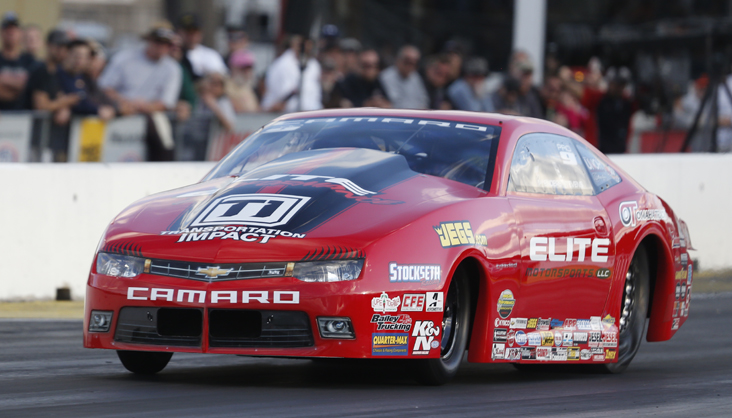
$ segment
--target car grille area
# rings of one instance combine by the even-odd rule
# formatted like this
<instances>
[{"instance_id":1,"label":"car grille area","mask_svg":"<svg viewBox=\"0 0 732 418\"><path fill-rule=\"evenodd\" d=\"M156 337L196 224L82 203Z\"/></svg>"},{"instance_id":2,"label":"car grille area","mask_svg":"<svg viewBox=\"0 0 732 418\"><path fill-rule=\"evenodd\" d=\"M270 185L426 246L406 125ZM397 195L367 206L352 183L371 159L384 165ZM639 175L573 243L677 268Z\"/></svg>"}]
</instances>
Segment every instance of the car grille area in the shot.
<instances>
[{"instance_id":1,"label":"car grille area","mask_svg":"<svg viewBox=\"0 0 732 418\"><path fill-rule=\"evenodd\" d=\"M115 336L116 341L131 343L180 346L192 347L201 346L203 323L203 309L126 307L120 310Z\"/></svg>"},{"instance_id":2,"label":"car grille area","mask_svg":"<svg viewBox=\"0 0 732 418\"><path fill-rule=\"evenodd\" d=\"M309 318L305 312L293 311L264 311L242 310L211 309L209 313L209 347L254 348L264 347L279 348L310 347L314 344Z\"/></svg>"},{"instance_id":3,"label":"car grille area","mask_svg":"<svg viewBox=\"0 0 732 418\"><path fill-rule=\"evenodd\" d=\"M208 333L209 347L233 348L286 348L307 347L315 345L308 315L304 312L292 311L226 309L209 309L208 314L209 327ZM183 308L123 307L120 311L114 337L116 341L128 343L190 347L200 347L202 343L204 316L203 309Z\"/></svg>"}]
</instances>

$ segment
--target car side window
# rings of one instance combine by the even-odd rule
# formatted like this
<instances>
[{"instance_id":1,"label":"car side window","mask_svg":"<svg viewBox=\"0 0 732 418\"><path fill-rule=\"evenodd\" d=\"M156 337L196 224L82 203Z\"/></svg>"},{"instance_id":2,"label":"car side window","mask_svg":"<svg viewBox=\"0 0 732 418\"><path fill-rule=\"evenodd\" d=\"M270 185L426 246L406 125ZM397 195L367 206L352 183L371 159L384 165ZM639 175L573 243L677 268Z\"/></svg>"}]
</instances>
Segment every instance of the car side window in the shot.
<instances>
[{"instance_id":1,"label":"car side window","mask_svg":"<svg viewBox=\"0 0 732 418\"><path fill-rule=\"evenodd\" d=\"M515 149L510 169L508 191L561 195L593 195L595 191L582 162L578 156L572 139L554 134L535 133L522 136L519 140Z\"/></svg>"},{"instance_id":2,"label":"car side window","mask_svg":"<svg viewBox=\"0 0 732 418\"><path fill-rule=\"evenodd\" d=\"M596 193L600 193L621 182L621 178L614 169L601 160L596 153L592 151L583 144L575 140L575 145L580 156L589 173L596 190Z\"/></svg>"}]
</instances>

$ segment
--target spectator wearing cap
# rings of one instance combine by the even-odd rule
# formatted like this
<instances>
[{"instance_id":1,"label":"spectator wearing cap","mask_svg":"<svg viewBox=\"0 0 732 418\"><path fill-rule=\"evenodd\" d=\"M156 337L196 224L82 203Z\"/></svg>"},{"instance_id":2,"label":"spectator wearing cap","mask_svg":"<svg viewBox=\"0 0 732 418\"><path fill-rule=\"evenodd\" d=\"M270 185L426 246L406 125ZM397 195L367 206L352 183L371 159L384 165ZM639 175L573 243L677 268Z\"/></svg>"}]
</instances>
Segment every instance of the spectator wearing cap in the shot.
<instances>
[{"instance_id":1,"label":"spectator wearing cap","mask_svg":"<svg viewBox=\"0 0 732 418\"><path fill-rule=\"evenodd\" d=\"M249 37L247 32L242 28L238 26L228 26L226 30L227 34L227 53L224 57L225 64L229 65L231 60L232 55L238 51L246 51L249 46Z\"/></svg>"},{"instance_id":2,"label":"spectator wearing cap","mask_svg":"<svg viewBox=\"0 0 732 418\"><path fill-rule=\"evenodd\" d=\"M38 65L33 56L23 51L22 39L23 35L17 15L13 12L6 12L0 24L0 38L2 38L2 48L0 52L0 110L18 110L23 108L26 103L24 94L29 73Z\"/></svg>"},{"instance_id":3,"label":"spectator wearing cap","mask_svg":"<svg viewBox=\"0 0 732 418\"><path fill-rule=\"evenodd\" d=\"M260 110L257 96L254 89L256 81L254 70L255 59L253 54L249 51L245 50L238 50L233 53L229 60L229 65L231 77L226 87L228 97L229 97L236 113L256 112Z\"/></svg>"},{"instance_id":4,"label":"spectator wearing cap","mask_svg":"<svg viewBox=\"0 0 732 418\"><path fill-rule=\"evenodd\" d=\"M321 68L318 61L310 56L312 49L312 42L303 40L302 36L294 35L287 39L288 49L272 62L266 73L265 80L265 90L261 105L262 109L266 111L285 112L292 112L306 110L317 110L322 108Z\"/></svg>"},{"instance_id":5,"label":"spectator wearing cap","mask_svg":"<svg viewBox=\"0 0 732 418\"><path fill-rule=\"evenodd\" d=\"M214 73L227 74L227 68L222 56L215 50L201 44L203 37L199 19L197 15L190 13L186 13L181 16L178 23L178 32L182 39L182 43L185 54L184 65L188 66L195 80L204 76L209 73Z\"/></svg>"},{"instance_id":6,"label":"spectator wearing cap","mask_svg":"<svg viewBox=\"0 0 732 418\"><path fill-rule=\"evenodd\" d=\"M89 75L94 56L94 51L90 43L84 40L73 40L68 45L68 55L62 67L58 69L56 74L60 88L65 94L79 99L71 107L72 113L82 115L95 115L104 120L108 120L115 116L115 111L113 107L106 103L98 91L96 83Z\"/></svg>"},{"instance_id":7,"label":"spectator wearing cap","mask_svg":"<svg viewBox=\"0 0 732 418\"><path fill-rule=\"evenodd\" d=\"M336 85L334 96L338 97L340 107L371 107L390 108L391 104L386 97L386 93L379 79L379 56L375 49L366 49L359 54L360 64L360 73L350 73L340 82Z\"/></svg>"},{"instance_id":8,"label":"spectator wearing cap","mask_svg":"<svg viewBox=\"0 0 732 418\"><path fill-rule=\"evenodd\" d=\"M429 109L447 110L452 109L452 105L449 100L446 90L449 80L449 67L450 61L446 55L440 55L427 58L423 78L425 86L429 99Z\"/></svg>"},{"instance_id":9,"label":"spectator wearing cap","mask_svg":"<svg viewBox=\"0 0 732 418\"><path fill-rule=\"evenodd\" d=\"M385 90L390 101L395 108L418 109L427 109L429 106L429 97L424 85L423 81L417 70L420 58L420 53L418 49L411 45L406 45L399 50L395 64L382 71L380 75L380 80Z\"/></svg>"},{"instance_id":10,"label":"spectator wearing cap","mask_svg":"<svg viewBox=\"0 0 732 418\"><path fill-rule=\"evenodd\" d=\"M343 58L343 66L342 71L344 75L351 73L359 73L360 69L360 59L359 55L362 49L361 43L356 38L345 38L339 41L339 45Z\"/></svg>"},{"instance_id":11,"label":"spectator wearing cap","mask_svg":"<svg viewBox=\"0 0 732 418\"><path fill-rule=\"evenodd\" d=\"M39 65L29 76L26 92L27 109L40 110L56 113L61 109L75 105L80 98L74 94L66 95L61 91L56 76L57 72L66 60L68 53L67 45L70 40L66 32L61 30L53 30L48 33L46 41L46 59L44 65Z\"/></svg>"},{"instance_id":12,"label":"spectator wearing cap","mask_svg":"<svg viewBox=\"0 0 732 418\"><path fill-rule=\"evenodd\" d=\"M598 104L596 112L598 130L599 150L606 154L625 153L627 145L630 121L634 108L632 101L624 95L624 90L630 80L630 72L627 68L623 67L618 70L614 68L608 69L606 76L608 83L607 91Z\"/></svg>"},{"instance_id":13,"label":"spectator wearing cap","mask_svg":"<svg viewBox=\"0 0 732 418\"><path fill-rule=\"evenodd\" d=\"M485 80L488 74L488 62L484 58L474 57L467 60L464 65L463 76L450 85L447 92L449 98L457 110L462 110L484 112L494 112L495 108L491 96L486 87Z\"/></svg>"},{"instance_id":14,"label":"spectator wearing cap","mask_svg":"<svg viewBox=\"0 0 732 418\"><path fill-rule=\"evenodd\" d=\"M161 24L153 27L145 37L146 43L142 49L134 48L123 50L114 55L99 79L99 85L110 98L116 103L118 111L123 115L140 114L149 115L148 122L155 120L158 125L163 124L166 119L156 115L160 112L174 109L178 100L182 82L182 72L179 64L169 56L175 35L168 24ZM169 136L161 136L170 131L156 127L148 130L148 158L154 161L172 158L173 143Z\"/></svg>"}]
</instances>

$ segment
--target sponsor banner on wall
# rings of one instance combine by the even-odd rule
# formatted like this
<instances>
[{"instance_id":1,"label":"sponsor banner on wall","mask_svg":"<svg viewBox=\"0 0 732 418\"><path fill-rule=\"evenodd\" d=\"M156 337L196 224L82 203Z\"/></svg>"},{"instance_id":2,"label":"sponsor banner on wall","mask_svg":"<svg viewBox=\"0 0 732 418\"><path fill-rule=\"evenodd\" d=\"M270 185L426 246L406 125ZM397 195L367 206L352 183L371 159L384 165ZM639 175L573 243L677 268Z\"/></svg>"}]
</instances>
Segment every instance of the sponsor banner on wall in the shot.
<instances>
[{"instance_id":1,"label":"sponsor banner on wall","mask_svg":"<svg viewBox=\"0 0 732 418\"><path fill-rule=\"evenodd\" d=\"M144 116L127 116L105 122L96 117L80 118L75 118L71 124L69 150L69 162L134 162L146 160L146 121Z\"/></svg>"},{"instance_id":2,"label":"sponsor banner on wall","mask_svg":"<svg viewBox=\"0 0 732 418\"><path fill-rule=\"evenodd\" d=\"M253 133L280 115L276 113L254 113L250 114L243 114L237 115L234 124L234 132L223 132L221 128L217 126L216 128L211 129L206 155L206 161L218 161L221 159L246 138Z\"/></svg>"},{"instance_id":3,"label":"sponsor banner on wall","mask_svg":"<svg viewBox=\"0 0 732 418\"><path fill-rule=\"evenodd\" d=\"M30 145L32 129L32 114L11 114L4 113L0 119L0 163L7 162L27 162L29 157Z\"/></svg>"}]
</instances>

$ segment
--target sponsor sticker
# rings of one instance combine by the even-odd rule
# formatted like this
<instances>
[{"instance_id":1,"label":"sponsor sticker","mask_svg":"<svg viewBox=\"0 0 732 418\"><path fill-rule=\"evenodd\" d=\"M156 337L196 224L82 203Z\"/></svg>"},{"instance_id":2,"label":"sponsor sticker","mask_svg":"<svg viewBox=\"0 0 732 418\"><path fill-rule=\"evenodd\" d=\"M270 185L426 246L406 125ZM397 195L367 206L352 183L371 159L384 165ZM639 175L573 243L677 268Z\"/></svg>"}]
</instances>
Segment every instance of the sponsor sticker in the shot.
<instances>
[{"instance_id":1,"label":"sponsor sticker","mask_svg":"<svg viewBox=\"0 0 732 418\"><path fill-rule=\"evenodd\" d=\"M617 349L606 349L605 352L605 360L615 360L617 351L615 350Z\"/></svg>"},{"instance_id":2,"label":"sponsor sticker","mask_svg":"<svg viewBox=\"0 0 732 418\"><path fill-rule=\"evenodd\" d=\"M500 317L504 319L509 317L516 302L514 298L511 290L507 289L502 291L498 299L497 308L498 313Z\"/></svg>"},{"instance_id":3,"label":"sponsor sticker","mask_svg":"<svg viewBox=\"0 0 732 418\"><path fill-rule=\"evenodd\" d=\"M563 348L556 348L552 349L552 361L567 361L568 357L568 355L567 348L561 347Z\"/></svg>"},{"instance_id":4,"label":"sponsor sticker","mask_svg":"<svg viewBox=\"0 0 732 418\"><path fill-rule=\"evenodd\" d=\"M678 330L680 322L680 318L673 318L672 325L671 329L674 330Z\"/></svg>"},{"instance_id":5,"label":"sponsor sticker","mask_svg":"<svg viewBox=\"0 0 732 418\"><path fill-rule=\"evenodd\" d=\"M551 318L548 318L544 319L540 318L537 320L537 324L536 329L542 331L546 331L550 329L551 322Z\"/></svg>"},{"instance_id":6,"label":"sponsor sticker","mask_svg":"<svg viewBox=\"0 0 732 418\"><path fill-rule=\"evenodd\" d=\"M511 318L510 327L512 329L526 329L527 327L527 319L525 318Z\"/></svg>"},{"instance_id":7,"label":"sponsor sticker","mask_svg":"<svg viewBox=\"0 0 732 418\"><path fill-rule=\"evenodd\" d=\"M590 329L594 331L600 331L602 328L601 321L601 317L597 316L598 317L591 317L590 320Z\"/></svg>"},{"instance_id":8,"label":"sponsor sticker","mask_svg":"<svg viewBox=\"0 0 732 418\"><path fill-rule=\"evenodd\" d=\"M425 304L425 294L404 294L401 306L401 311L406 312L422 312L424 308Z\"/></svg>"},{"instance_id":9,"label":"sponsor sticker","mask_svg":"<svg viewBox=\"0 0 732 418\"><path fill-rule=\"evenodd\" d=\"M127 300L141 300L196 303L201 304L207 303L214 304L220 303L243 304L257 303L262 304L299 304L299 291L231 291L227 290L213 291L178 289L158 288L136 287L129 287L127 291Z\"/></svg>"},{"instance_id":10,"label":"sponsor sticker","mask_svg":"<svg viewBox=\"0 0 732 418\"><path fill-rule=\"evenodd\" d=\"M602 346L605 347L617 347L618 341L616 332L603 332L602 335Z\"/></svg>"},{"instance_id":11,"label":"sponsor sticker","mask_svg":"<svg viewBox=\"0 0 732 418\"><path fill-rule=\"evenodd\" d=\"M538 318L529 318L527 322L526 329L536 329L537 327Z\"/></svg>"},{"instance_id":12,"label":"sponsor sticker","mask_svg":"<svg viewBox=\"0 0 732 418\"><path fill-rule=\"evenodd\" d=\"M558 347L562 346L563 342L563 335L561 331L554 331L554 342L557 347Z\"/></svg>"},{"instance_id":13,"label":"sponsor sticker","mask_svg":"<svg viewBox=\"0 0 732 418\"><path fill-rule=\"evenodd\" d=\"M610 278L612 273L610 269L605 268L601 268L596 270L596 277L600 279L606 279Z\"/></svg>"},{"instance_id":14,"label":"sponsor sticker","mask_svg":"<svg viewBox=\"0 0 732 418\"><path fill-rule=\"evenodd\" d=\"M605 354L593 354L592 357L592 361L605 361Z\"/></svg>"},{"instance_id":15,"label":"sponsor sticker","mask_svg":"<svg viewBox=\"0 0 732 418\"><path fill-rule=\"evenodd\" d=\"M412 324L412 319L408 314L390 315L373 314L370 322L377 324L377 331L404 331L409 332Z\"/></svg>"},{"instance_id":16,"label":"sponsor sticker","mask_svg":"<svg viewBox=\"0 0 732 418\"><path fill-rule=\"evenodd\" d=\"M568 348L567 349L567 359L570 360L580 360L580 348L578 347L570 347Z\"/></svg>"},{"instance_id":17,"label":"sponsor sticker","mask_svg":"<svg viewBox=\"0 0 732 418\"><path fill-rule=\"evenodd\" d=\"M563 325L564 323L565 322L559 319L552 319L550 322L550 327L553 328L561 328Z\"/></svg>"},{"instance_id":18,"label":"sponsor sticker","mask_svg":"<svg viewBox=\"0 0 732 418\"><path fill-rule=\"evenodd\" d=\"M461 246L479 245L483 246L487 245L487 236L480 234L474 235L469 221L453 221L451 222L443 222L433 228L439 237L440 244L443 248L447 248Z\"/></svg>"},{"instance_id":19,"label":"sponsor sticker","mask_svg":"<svg viewBox=\"0 0 732 418\"><path fill-rule=\"evenodd\" d=\"M372 333L372 355L377 356L404 356L408 355L409 334L405 333Z\"/></svg>"},{"instance_id":20,"label":"sponsor sticker","mask_svg":"<svg viewBox=\"0 0 732 418\"><path fill-rule=\"evenodd\" d=\"M412 353L414 355L428 355L431 349L439 347L439 341L434 338L440 335L440 327L435 325L433 321L416 321L413 327L411 336L416 337Z\"/></svg>"},{"instance_id":21,"label":"sponsor sticker","mask_svg":"<svg viewBox=\"0 0 732 418\"><path fill-rule=\"evenodd\" d=\"M506 319L495 318L494 325L496 327L510 327L510 320Z\"/></svg>"},{"instance_id":22,"label":"sponsor sticker","mask_svg":"<svg viewBox=\"0 0 732 418\"><path fill-rule=\"evenodd\" d=\"M619 205L619 213L622 224L627 227L636 227L637 222L653 220L660 221L666 220L669 217L664 209L638 209L638 203L635 201L629 201L623 202Z\"/></svg>"},{"instance_id":23,"label":"sponsor sticker","mask_svg":"<svg viewBox=\"0 0 732 418\"><path fill-rule=\"evenodd\" d=\"M574 332L573 339L575 344L586 344L588 341L588 332Z\"/></svg>"},{"instance_id":24,"label":"sponsor sticker","mask_svg":"<svg viewBox=\"0 0 732 418\"><path fill-rule=\"evenodd\" d=\"M184 229L172 231L162 231L159 235L180 235L176 243L218 240L227 240L267 244L271 239L279 237L298 238L305 238L306 234L294 233L287 231L274 228L255 227L247 226L230 226L215 226L184 228Z\"/></svg>"},{"instance_id":25,"label":"sponsor sticker","mask_svg":"<svg viewBox=\"0 0 732 418\"><path fill-rule=\"evenodd\" d=\"M541 338L541 345L544 346L553 346L554 344L554 333L550 331L542 331L540 332Z\"/></svg>"},{"instance_id":26,"label":"sponsor sticker","mask_svg":"<svg viewBox=\"0 0 732 418\"><path fill-rule=\"evenodd\" d=\"M565 319L565 320L562 327L564 330L569 330L571 331L577 329L577 319Z\"/></svg>"},{"instance_id":27,"label":"sponsor sticker","mask_svg":"<svg viewBox=\"0 0 732 418\"><path fill-rule=\"evenodd\" d=\"M580 352L580 360L585 360L583 361L590 360L592 356L592 355L591 351L588 349L582 349Z\"/></svg>"},{"instance_id":28,"label":"sponsor sticker","mask_svg":"<svg viewBox=\"0 0 732 418\"><path fill-rule=\"evenodd\" d=\"M615 319L608 314L602 320L603 329L610 329L615 323Z\"/></svg>"},{"instance_id":29,"label":"sponsor sticker","mask_svg":"<svg viewBox=\"0 0 732 418\"><path fill-rule=\"evenodd\" d=\"M426 304L427 302L426 308L426 312L443 312L444 308L444 296L443 292L426 292L426 299L427 297Z\"/></svg>"},{"instance_id":30,"label":"sponsor sticker","mask_svg":"<svg viewBox=\"0 0 732 418\"><path fill-rule=\"evenodd\" d=\"M506 360L517 361L521 359L521 348L507 348L505 354L505 358Z\"/></svg>"},{"instance_id":31,"label":"sponsor sticker","mask_svg":"<svg viewBox=\"0 0 732 418\"><path fill-rule=\"evenodd\" d=\"M537 347L536 350L536 359L539 360L550 361L552 356L552 348L548 347Z\"/></svg>"},{"instance_id":32,"label":"sponsor sticker","mask_svg":"<svg viewBox=\"0 0 732 418\"><path fill-rule=\"evenodd\" d=\"M591 324L589 319L578 319L577 322L576 326L578 330L583 330L588 331L592 329Z\"/></svg>"},{"instance_id":33,"label":"sponsor sticker","mask_svg":"<svg viewBox=\"0 0 732 418\"><path fill-rule=\"evenodd\" d=\"M532 332L528 334L528 345L531 346L538 346L542 345L542 336L540 332Z\"/></svg>"},{"instance_id":34,"label":"sponsor sticker","mask_svg":"<svg viewBox=\"0 0 732 418\"><path fill-rule=\"evenodd\" d=\"M498 344L494 343L492 349L492 359L495 360L500 360L504 359L505 349L505 344Z\"/></svg>"},{"instance_id":35,"label":"sponsor sticker","mask_svg":"<svg viewBox=\"0 0 732 418\"><path fill-rule=\"evenodd\" d=\"M560 244L565 244L566 254L556 253L557 242L557 238L551 237L543 237L535 236L530 239L529 255L531 261L554 262L558 262L573 261L575 250L577 250L577 262L584 262L586 257L587 250L590 250L590 261L597 263L605 263L609 260L607 255L609 251L610 241L608 238L566 238L566 242ZM595 277L592 274L588 277Z\"/></svg>"},{"instance_id":36,"label":"sponsor sticker","mask_svg":"<svg viewBox=\"0 0 732 418\"><path fill-rule=\"evenodd\" d=\"M592 331L590 332L589 333L589 341L588 343L590 347L599 347L602 343L602 333L598 331Z\"/></svg>"},{"instance_id":37,"label":"sponsor sticker","mask_svg":"<svg viewBox=\"0 0 732 418\"><path fill-rule=\"evenodd\" d=\"M515 331L513 330L509 330L507 336L507 345L509 346L513 346L515 342Z\"/></svg>"},{"instance_id":38,"label":"sponsor sticker","mask_svg":"<svg viewBox=\"0 0 732 418\"><path fill-rule=\"evenodd\" d=\"M521 359L524 360L536 360L536 350L535 348L527 347L523 347L525 348L521 348Z\"/></svg>"},{"instance_id":39,"label":"sponsor sticker","mask_svg":"<svg viewBox=\"0 0 732 418\"><path fill-rule=\"evenodd\" d=\"M401 301L399 296L393 298L389 298L388 293L382 292L380 296L372 299L371 305L374 311L383 313L388 312L396 312L399 306Z\"/></svg>"},{"instance_id":40,"label":"sponsor sticker","mask_svg":"<svg viewBox=\"0 0 732 418\"><path fill-rule=\"evenodd\" d=\"M256 194L236 194L222 197L214 200L199 214L191 224L192 227L201 227L221 225L242 225L266 227L273 227L286 224L292 217L308 203L311 197L279 194L254 193Z\"/></svg>"},{"instance_id":41,"label":"sponsor sticker","mask_svg":"<svg viewBox=\"0 0 732 418\"><path fill-rule=\"evenodd\" d=\"M395 283L403 282L420 283L424 285L439 283L441 279L441 265L431 265L413 264L407 265L391 262L389 265L389 278L390 282Z\"/></svg>"},{"instance_id":42,"label":"sponsor sticker","mask_svg":"<svg viewBox=\"0 0 732 418\"><path fill-rule=\"evenodd\" d=\"M526 345L528 341L527 334L523 331L517 331L515 335L515 344L521 346L522 346Z\"/></svg>"},{"instance_id":43,"label":"sponsor sticker","mask_svg":"<svg viewBox=\"0 0 732 418\"><path fill-rule=\"evenodd\" d=\"M565 331L563 334L562 345L565 346L569 346L573 345L573 334L574 333Z\"/></svg>"},{"instance_id":44,"label":"sponsor sticker","mask_svg":"<svg viewBox=\"0 0 732 418\"><path fill-rule=\"evenodd\" d=\"M494 336L493 341L499 343L505 343L507 340L507 329L494 329Z\"/></svg>"}]
</instances>

